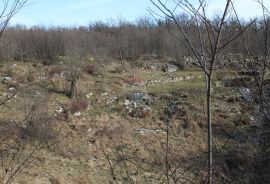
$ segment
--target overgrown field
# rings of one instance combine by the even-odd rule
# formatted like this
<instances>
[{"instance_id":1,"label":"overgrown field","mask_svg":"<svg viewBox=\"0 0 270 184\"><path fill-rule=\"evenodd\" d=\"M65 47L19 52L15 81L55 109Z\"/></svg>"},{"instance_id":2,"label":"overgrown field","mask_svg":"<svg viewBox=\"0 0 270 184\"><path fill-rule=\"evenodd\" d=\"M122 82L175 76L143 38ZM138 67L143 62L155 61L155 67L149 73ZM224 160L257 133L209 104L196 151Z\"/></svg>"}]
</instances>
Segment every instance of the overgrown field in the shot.
<instances>
[{"instance_id":1,"label":"overgrown field","mask_svg":"<svg viewBox=\"0 0 270 184\"><path fill-rule=\"evenodd\" d=\"M7 153L2 165L0 175L3 177L16 169L42 140L42 144L26 163L17 175L15 183L50 183L54 184L65 183L162 183L169 175L171 182L199 183L204 180L207 174L206 170L207 154L207 135L205 89L204 74L195 68L178 69L174 72L154 67L155 63L163 67L170 64L164 60L144 61L138 59L135 63L115 61L105 65L101 65L89 60L71 65L65 57L58 64L50 65L44 65L31 62L11 62L1 65L0 99L11 97L0 110L0 123L1 131L12 130L6 133L5 144L1 144L1 151L7 146L14 147L13 151ZM253 158L257 151L256 138L256 123L251 104L248 97L241 93L241 86L223 86L224 81L235 78L238 74L229 68L221 71L216 71L213 86L213 112L214 158L215 162L214 175L216 183L228 183L232 180L242 183L248 182L253 162ZM74 72L77 72L75 91L72 99L69 95Z\"/></svg>"}]
</instances>

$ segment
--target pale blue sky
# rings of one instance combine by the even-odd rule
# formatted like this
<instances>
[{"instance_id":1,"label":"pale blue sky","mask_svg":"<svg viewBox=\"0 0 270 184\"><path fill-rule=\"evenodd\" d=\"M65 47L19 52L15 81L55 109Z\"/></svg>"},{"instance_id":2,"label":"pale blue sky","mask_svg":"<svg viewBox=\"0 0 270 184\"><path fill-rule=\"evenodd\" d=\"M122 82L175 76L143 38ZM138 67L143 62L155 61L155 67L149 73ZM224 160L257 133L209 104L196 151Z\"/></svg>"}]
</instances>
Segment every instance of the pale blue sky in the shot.
<instances>
[{"instance_id":1,"label":"pale blue sky","mask_svg":"<svg viewBox=\"0 0 270 184\"><path fill-rule=\"evenodd\" d=\"M47 26L52 25L56 26L57 25L67 26L80 25L87 25L91 21L95 21L100 20L104 21L113 19L122 18L132 21L149 14L147 11L147 6L151 6L150 0L28 0L31 4L20 11L13 19L11 23L14 24L24 24L28 26L37 25L43 25ZM240 16L247 19L254 16L259 15L260 10L259 5L254 2L254 0L234 0L236 8L239 12ZM223 6L224 6L225 0L210 0L208 11L212 13L219 13ZM265 0L266 5L270 8L270 0ZM191 0L195 2L197 0Z\"/></svg>"}]
</instances>

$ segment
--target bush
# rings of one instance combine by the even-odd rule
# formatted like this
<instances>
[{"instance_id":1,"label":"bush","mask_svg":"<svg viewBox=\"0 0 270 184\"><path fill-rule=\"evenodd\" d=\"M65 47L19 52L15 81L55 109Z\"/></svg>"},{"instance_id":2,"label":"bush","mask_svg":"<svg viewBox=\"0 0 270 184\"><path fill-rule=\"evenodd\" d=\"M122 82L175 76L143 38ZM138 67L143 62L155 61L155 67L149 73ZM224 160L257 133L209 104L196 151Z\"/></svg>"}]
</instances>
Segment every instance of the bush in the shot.
<instances>
[{"instance_id":1,"label":"bush","mask_svg":"<svg viewBox=\"0 0 270 184\"><path fill-rule=\"evenodd\" d=\"M125 79L127 83L131 85L140 83L144 82L142 81L144 80L138 77L129 77Z\"/></svg>"},{"instance_id":2,"label":"bush","mask_svg":"<svg viewBox=\"0 0 270 184\"><path fill-rule=\"evenodd\" d=\"M124 71L124 70L123 66L117 66L114 68L115 69L109 72L113 73L123 73Z\"/></svg>"},{"instance_id":3,"label":"bush","mask_svg":"<svg viewBox=\"0 0 270 184\"><path fill-rule=\"evenodd\" d=\"M84 68L85 73L92 75L98 75L100 72L99 68L97 66L93 65L86 65Z\"/></svg>"},{"instance_id":4,"label":"bush","mask_svg":"<svg viewBox=\"0 0 270 184\"><path fill-rule=\"evenodd\" d=\"M37 109L35 109L30 120L29 120L26 130L26 134L30 139L37 140L43 140L47 142L48 141L53 137L56 135L55 130L53 118L47 111L47 109L41 106Z\"/></svg>"},{"instance_id":5,"label":"bush","mask_svg":"<svg viewBox=\"0 0 270 184\"><path fill-rule=\"evenodd\" d=\"M60 75L63 70L62 68L53 66L51 67L46 68L46 69L48 73L49 77L53 77L55 74L59 74Z\"/></svg>"},{"instance_id":6,"label":"bush","mask_svg":"<svg viewBox=\"0 0 270 184\"><path fill-rule=\"evenodd\" d=\"M81 112L86 110L88 106L88 104L85 99L73 99L70 106L70 112L72 113Z\"/></svg>"},{"instance_id":7,"label":"bush","mask_svg":"<svg viewBox=\"0 0 270 184\"><path fill-rule=\"evenodd\" d=\"M30 71L27 77L27 80L28 82L32 82L36 80L36 76L35 72L31 71Z\"/></svg>"}]
</instances>

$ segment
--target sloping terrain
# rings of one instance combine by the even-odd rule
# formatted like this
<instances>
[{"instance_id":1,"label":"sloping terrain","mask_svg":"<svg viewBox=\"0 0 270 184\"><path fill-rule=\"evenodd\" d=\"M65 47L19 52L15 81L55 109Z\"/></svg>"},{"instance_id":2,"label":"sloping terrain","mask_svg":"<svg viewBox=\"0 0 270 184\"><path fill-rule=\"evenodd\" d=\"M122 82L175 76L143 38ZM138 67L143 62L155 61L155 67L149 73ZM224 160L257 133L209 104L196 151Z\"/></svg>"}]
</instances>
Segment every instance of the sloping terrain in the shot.
<instances>
[{"instance_id":1,"label":"sloping terrain","mask_svg":"<svg viewBox=\"0 0 270 184\"><path fill-rule=\"evenodd\" d=\"M19 165L41 139L45 131L47 138L27 162L23 169L18 172L15 183L110 183L114 181L121 183L155 183L165 181L166 177L175 182L198 183L204 180L206 175L207 143L205 89L203 73L194 69L179 70L175 71L162 70L147 66L141 63L136 66L121 65L116 61L100 69L90 63L80 68L80 74L77 81L76 96L72 99L67 96L70 86L69 71L65 64L60 64L47 66L25 63L12 63L8 66L1 66L1 99L15 95L0 112L1 127L9 126L11 122L15 122L20 129L11 135L17 135L14 144L10 138L9 145L14 145L18 141L25 140L24 146L19 149L15 164L10 167L10 172ZM247 182L253 164L253 158L257 151L256 144L252 143L255 123L250 103L238 87L224 87L218 84L214 86L213 107L214 115L213 119L215 174L216 183ZM235 77L234 71L222 71L224 77L228 79ZM31 118L24 120L31 111L35 112ZM6 168L2 165L3 174ZM168 63L161 62L161 66ZM219 81L219 76L214 77Z\"/></svg>"}]
</instances>

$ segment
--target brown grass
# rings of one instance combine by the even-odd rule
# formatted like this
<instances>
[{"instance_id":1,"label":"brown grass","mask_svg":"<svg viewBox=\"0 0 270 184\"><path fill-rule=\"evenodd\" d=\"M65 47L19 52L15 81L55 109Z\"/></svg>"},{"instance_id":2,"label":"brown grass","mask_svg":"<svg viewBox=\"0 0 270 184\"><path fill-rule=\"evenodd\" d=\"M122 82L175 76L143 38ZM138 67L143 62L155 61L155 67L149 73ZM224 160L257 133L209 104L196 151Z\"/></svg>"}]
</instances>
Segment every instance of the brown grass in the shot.
<instances>
[{"instance_id":1,"label":"brown grass","mask_svg":"<svg viewBox=\"0 0 270 184\"><path fill-rule=\"evenodd\" d=\"M70 112L74 113L78 112L82 112L86 110L88 106L88 104L86 100L84 99L73 99L71 102L70 108Z\"/></svg>"}]
</instances>

